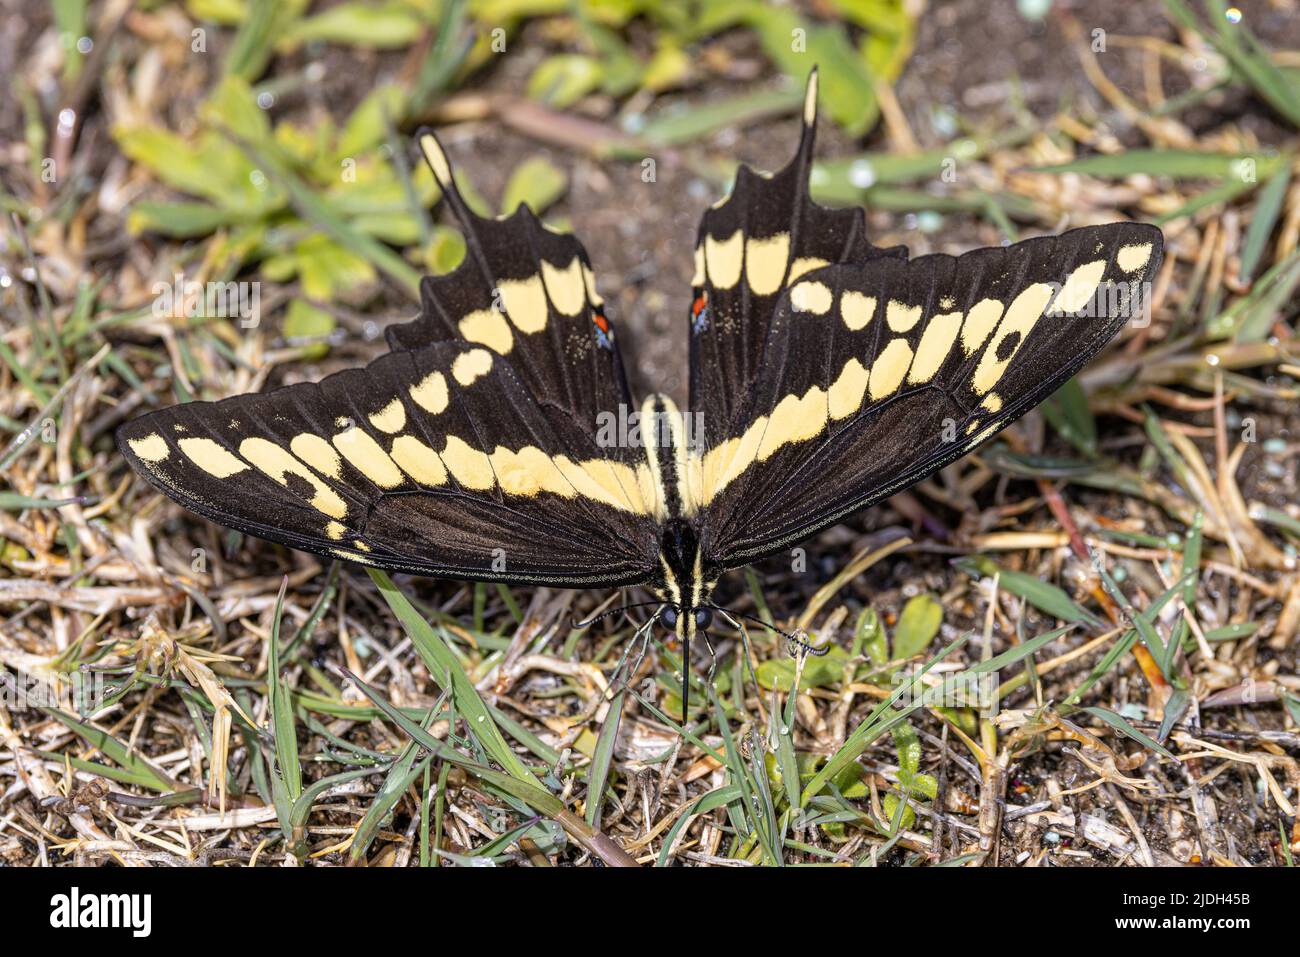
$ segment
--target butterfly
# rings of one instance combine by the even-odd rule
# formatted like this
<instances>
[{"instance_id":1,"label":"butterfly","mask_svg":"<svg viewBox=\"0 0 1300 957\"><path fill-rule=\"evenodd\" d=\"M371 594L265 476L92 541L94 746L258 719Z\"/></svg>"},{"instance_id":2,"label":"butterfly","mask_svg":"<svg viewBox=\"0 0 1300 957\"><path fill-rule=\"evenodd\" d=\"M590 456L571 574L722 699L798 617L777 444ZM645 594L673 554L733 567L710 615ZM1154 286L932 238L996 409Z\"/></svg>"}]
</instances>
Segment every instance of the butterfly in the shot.
<instances>
[{"instance_id":1,"label":"butterfly","mask_svg":"<svg viewBox=\"0 0 1300 957\"><path fill-rule=\"evenodd\" d=\"M1138 314L1162 257L1163 235L1153 225L1113 223L966 253L909 258L905 249L872 246L862 209L824 209L809 198L818 95L815 70L809 77L798 151L773 175L740 167L731 194L704 214L696 239L689 324L689 416L662 394L633 406L616 335L597 289L589 257L577 238L550 230L523 205L506 219L481 218L466 205L437 136L421 130L418 144L466 238L466 258L452 273L423 279L419 317L386 330L390 351L366 366L270 392L173 406L132 420L116 433L121 453L146 480L185 507L230 528L323 556L421 576L563 587L644 586L655 596L654 620L676 633L689 669L691 641L713 624L713 591L722 573L772 555L925 478L975 449L1057 390Z\"/></svg>"}]
</instances>

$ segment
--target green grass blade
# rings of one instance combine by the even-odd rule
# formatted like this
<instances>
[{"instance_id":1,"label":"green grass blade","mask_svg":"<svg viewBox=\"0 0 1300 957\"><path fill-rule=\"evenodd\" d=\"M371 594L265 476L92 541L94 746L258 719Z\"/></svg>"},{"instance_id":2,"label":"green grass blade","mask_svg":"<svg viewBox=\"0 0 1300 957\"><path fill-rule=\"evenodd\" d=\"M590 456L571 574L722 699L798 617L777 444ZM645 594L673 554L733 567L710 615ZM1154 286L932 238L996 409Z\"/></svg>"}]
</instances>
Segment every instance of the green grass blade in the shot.
<instances>
[{"instance_id":1,"label":"green grass blade","mask_svg":"<svg viewBox=\"0 0 1300 957\"><path fill-rule=\"evenodd\" d=\"M456 708L464 717L470 732L492 758L504 769L519 780L541 787L541 782L510 747L477 690L444 640L415 609L384 572L374 569L367 569L435 679L444 690L450 688Z\"/></svg>"},{"instance_id":2,"label":"green grass blade","mask_svg":"<svg viewBox=\"0 0 1300 957\"><path fill-rule=\"evenodd\" d=\"M37 710L64 725L93 747L120 766L132 778L131 782L154 790L168 792L178 790L178 785L169 775L112 735L77 719L55 708L39 706ZM63 760L60 754L56 759Z\"/></svg>"},{"instance_id":3,"label":"green grass blade","mask_svg":"<svg viewBox=\"0 0 1300 957\"><path fill-rule=\"evenodd\" d=\"M1175 756L1166 748L1156 741L1135 728L1119 714L1101 707L1090 706L1081 709L1107 724L1151 750L1172 760L1176 760Z\"/></svg>"},{"instance_id":4,"label":"green grass blade","mask_svg":"<svg viewBox=\"0 0 1300 957\"><path fill-rule=\"evenodd\" d=\"M613 762L615 744L626 697L626 689L616 694L610 703L599 733L590 765L588 770L586 820L593 828L600 828L600 811L610 770Z\"/></svg>"}]
</instances>

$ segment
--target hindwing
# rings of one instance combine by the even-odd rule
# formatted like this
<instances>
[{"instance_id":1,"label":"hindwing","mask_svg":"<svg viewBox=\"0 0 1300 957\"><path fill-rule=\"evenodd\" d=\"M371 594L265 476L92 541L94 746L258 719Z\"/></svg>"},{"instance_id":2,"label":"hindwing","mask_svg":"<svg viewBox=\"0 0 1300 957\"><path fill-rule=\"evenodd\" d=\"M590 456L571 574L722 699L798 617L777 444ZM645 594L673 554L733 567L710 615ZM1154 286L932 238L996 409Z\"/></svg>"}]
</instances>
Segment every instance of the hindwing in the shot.
<instances>
[{"instance_id":1,"label":"hindwing","mask_svg":"<svg viewBox=\"0 0 1300 957\"><path fill-rule=\"evenodd\" d=\"M703 428L702 440L710 443L731 433L738 426L742 400L757 382L768 330L782 291L806 273L836 263L862 263L881 256L904 257L904 248L878 249L867 240L864 212L861 208L827 209L810 199L809 186L815 137L817 79L815 70L808 80L801 137L795 157L781 170L771 175L740 166L731 194L703 215L694 251L694 267L690 330L690 407Z\"/></svg>"},{"instance_id":2,"label":"hindwing","mask_svg":"<svg viewBox=\"0 0 1300 957\"><path fill-rule=\"evenodd\" d=\"M386 334L392 349L414 349L437 341L456 340L478 344L509 360L527 390L540 405L563 411L579 426L594 430L599 416L632 407L615 332L596 287L590 259L576 237L549 229L522 203L512 215L495 220L479 216L468 206L457 186L445 153L433 133L425 130L418 137L422 150L464 234L467 254L459 266L447 275L425 277L421 283L421 313L414 321L389 327Z\"/></svg>"}]
</instances>

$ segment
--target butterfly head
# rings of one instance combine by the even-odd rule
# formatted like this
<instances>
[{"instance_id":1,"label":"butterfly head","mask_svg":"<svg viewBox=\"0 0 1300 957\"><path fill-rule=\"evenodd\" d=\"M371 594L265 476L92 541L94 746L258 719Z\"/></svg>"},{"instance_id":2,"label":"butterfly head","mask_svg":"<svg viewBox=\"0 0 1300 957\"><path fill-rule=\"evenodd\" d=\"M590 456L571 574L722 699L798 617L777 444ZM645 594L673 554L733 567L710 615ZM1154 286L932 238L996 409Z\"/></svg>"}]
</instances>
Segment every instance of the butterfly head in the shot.
<instances>
[{"instance_id":1,"label":"butterfly head","mask_svg":"<svg viewBox=\"0 0 1300 957\"><path fill-rule=\"evenodd\" d=\"M689 640L698 632L708 628L712 621L711 595L721 569L706 559L696 529L687 519L673 518L664 524L660 542L659 569L651 587L657 598L665 604L659 613L659 622L676 633L680 640Z\"/></svg>"}]
</instances>

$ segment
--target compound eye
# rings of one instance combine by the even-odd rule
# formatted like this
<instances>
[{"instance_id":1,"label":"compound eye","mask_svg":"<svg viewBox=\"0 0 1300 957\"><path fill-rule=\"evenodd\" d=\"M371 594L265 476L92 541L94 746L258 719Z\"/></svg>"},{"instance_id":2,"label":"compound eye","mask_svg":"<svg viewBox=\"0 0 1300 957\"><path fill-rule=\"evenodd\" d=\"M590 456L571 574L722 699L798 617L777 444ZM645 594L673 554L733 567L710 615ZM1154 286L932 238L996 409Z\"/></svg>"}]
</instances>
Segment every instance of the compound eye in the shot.
<instances>
[{"instance_id":1,"label":"compound eye","mask_svg":"<svg viewBox=\"0 0 1300 957\"><path fill-rule=\"evenodd\" d=\"M659 619L664 626L668 628L675 628L678 618L678 612L675 606L669 605L662 609L659 615Z\"/></svg>"},{"instance_id":2,"label":"compound eye","mask_svg":"<svg viewBox=\"0 0 1300 957\"><path fill-rule=\"evenodd\" d=\"M713 614L712 610L706 607L699 607L694 610L694 618L697 628L706 629L712 624L713 618Z\"/></svg>"}]
</instances>

